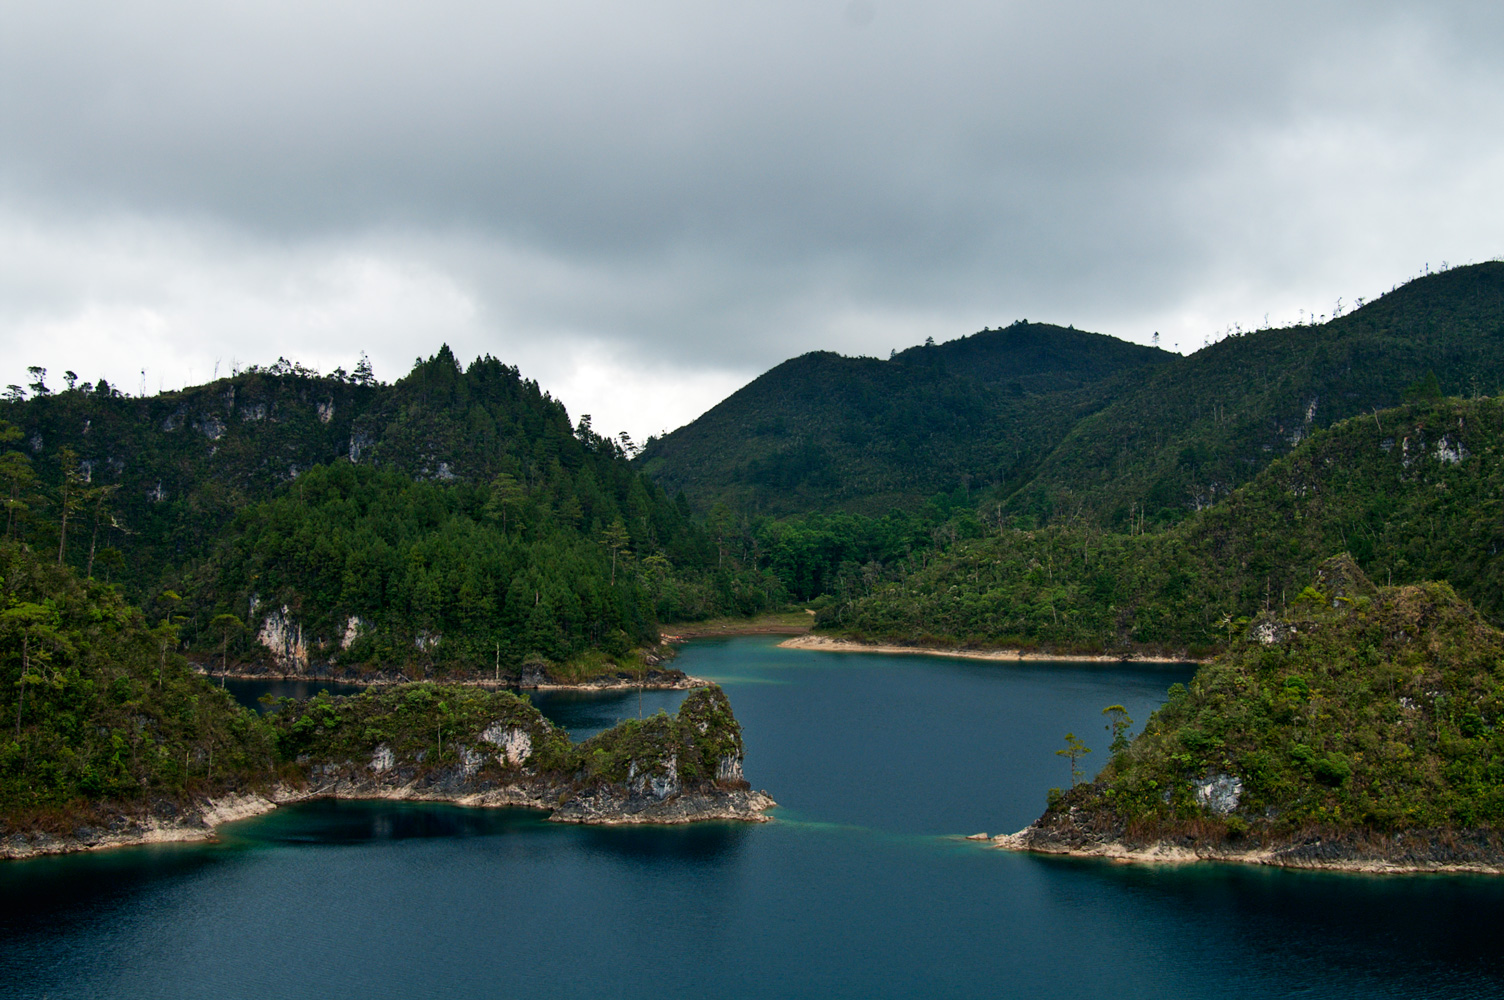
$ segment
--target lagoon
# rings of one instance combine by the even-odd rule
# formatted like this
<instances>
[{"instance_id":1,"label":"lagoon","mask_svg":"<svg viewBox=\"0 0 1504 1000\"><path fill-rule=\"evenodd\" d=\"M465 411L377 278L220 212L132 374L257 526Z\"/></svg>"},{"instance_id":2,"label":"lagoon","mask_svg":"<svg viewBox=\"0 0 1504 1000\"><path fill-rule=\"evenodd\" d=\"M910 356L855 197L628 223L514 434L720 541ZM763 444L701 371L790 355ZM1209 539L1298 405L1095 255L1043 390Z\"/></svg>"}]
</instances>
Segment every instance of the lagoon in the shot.
<instances>
[{"instance_id":1,"label":"lagoon","mask_svg":"<svg viewBox=\"0 0 1504 1000\"><path fill-rule=\"evenodd\" d=\"M742 637L689 643L675 666L722 683L745 730L748 779L780 801L775 823L664 828L580 828L546 824L537 812L394 803L309 803L225 828L220 843L131 849L0 865L0 996L71 997L919 997L1501 996L1504 968L1494 930L1504 916L1504 879L1450 876L1379 877L1213 865L1150 868L990 851L955 835L1016 831L1040 813L1048 787L1069 783L1068 764L1054 753L1072 730L1105 758L1102 706L1121 702L1140 723L1190 667L990 662L778 649L776 637ZM535 698L543 710L578 737L637 711L635 692ZM644 710L672 709L677 692L646 693Z\"/></svg>"}]
</instances>

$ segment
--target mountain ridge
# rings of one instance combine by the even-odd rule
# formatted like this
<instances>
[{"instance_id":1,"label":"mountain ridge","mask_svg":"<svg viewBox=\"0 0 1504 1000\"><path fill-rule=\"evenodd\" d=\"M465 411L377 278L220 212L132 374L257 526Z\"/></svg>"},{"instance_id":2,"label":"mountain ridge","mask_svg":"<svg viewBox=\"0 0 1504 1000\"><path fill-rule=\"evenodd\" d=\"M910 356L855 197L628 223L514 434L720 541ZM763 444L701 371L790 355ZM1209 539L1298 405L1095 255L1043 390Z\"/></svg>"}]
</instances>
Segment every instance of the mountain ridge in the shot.
<instances>
[{"instance_id":1,"label":"mountain ridge","mask_svg":"<svg viewBox=\"0 0 1504 1000\"><path fill-rule=\"evenodd\" d=\"M825 351L810 352L777 365L685 427L648 443L636 464L672 493L683 490L698 509L707 510L719 502L772 515L818 510L878 513L897 507L913 509L935 492L987 487L1024 477L1032 464L1084 414L1102 406L1120 388L1126 373L1169 360L1169 353L1070 328L1022 322L947 342L910 348L887 359L851 358Z\"/></svg>"}]
</instances>

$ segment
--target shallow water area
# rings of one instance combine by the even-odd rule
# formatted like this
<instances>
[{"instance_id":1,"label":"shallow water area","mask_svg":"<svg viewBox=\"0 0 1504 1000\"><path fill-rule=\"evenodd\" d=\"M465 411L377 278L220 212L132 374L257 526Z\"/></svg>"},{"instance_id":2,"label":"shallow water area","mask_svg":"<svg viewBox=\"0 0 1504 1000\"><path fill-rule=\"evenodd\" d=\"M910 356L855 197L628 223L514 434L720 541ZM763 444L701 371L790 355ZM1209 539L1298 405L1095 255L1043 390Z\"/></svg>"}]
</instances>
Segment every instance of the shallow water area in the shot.
<instances>
[{"instance_id":1,"label":"shallow water area","mask_svg":"<svg viewBox=\"0 0 1504 1000\"><path fill-rule=\"evenodd\" d=\"M1069 783L1068 763L1054 754L1070 730L1094 748L1087 767L1105 758L1104 706L1122 702L1139 724L1189 667L989 662L777 649L778 636L694 641L675 666L722 683L745 730L748 780L780 800L777 822L660 828L576 828L547 823L541 812L379 802L312 802L225 828L220 844L136 849L0 865L0 995L66 997L473 997L520 993L572 997L1176 997L1310 996L1479 997L1504 995L1504 966L1492 931L1504 913L1504 880L1475 877L1369 877L1210 865L1139 867L988 851L953 835L1017 830L1039 813L1048 787ZM558 722L572 711L578 729L637 712L635 691L540 706Z\"/></svg>"}]
</instances>

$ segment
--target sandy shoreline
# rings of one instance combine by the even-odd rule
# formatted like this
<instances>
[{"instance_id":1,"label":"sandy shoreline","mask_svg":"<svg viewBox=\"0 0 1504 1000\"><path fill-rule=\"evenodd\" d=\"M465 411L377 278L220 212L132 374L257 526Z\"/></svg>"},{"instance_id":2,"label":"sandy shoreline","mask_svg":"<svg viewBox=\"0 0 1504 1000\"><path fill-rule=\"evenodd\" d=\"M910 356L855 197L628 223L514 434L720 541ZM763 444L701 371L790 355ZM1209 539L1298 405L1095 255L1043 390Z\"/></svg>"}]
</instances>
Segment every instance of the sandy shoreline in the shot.
<instances>
[{"instance_id":1,"label":"sandy shoreline","mask_svg":"<svg viewBox=\"0 0 1504 1000\"><path fill-rule=\"evenodd\" d=\"M695 639L767 634L797 636L803 635L809 631L809 626L783 625L775 624L703 629L685 629L672 633L662 633L663 642L676 643Z\"/></svg>"},{"instance_id":2,"label":"sandy shoreline","mask_svg":"<svg viewBox=\"0 0 1504 1000\"><path fill-rule=\"evenodd\" d=\"M1104 860L1125 864L1176 865L1208 862L1253 865L1293 869L1388 875L1425 874L1504 874L1504 863L1454 862L1417 863L1388 861L1381 859L1319 859L1286 856L1273 847L1245 851L1199 850L1163 843L1134 848L1117 841L1081 848L1033 843L1028 836L1030 827L1015 834L1004 834L985 839L976 834L963 838L978 841L987 848L1019 852Z\"/></svg>"},{"instance_id":3,"label":"sandy shoreline","mask_svg":"<svg viewBox=\"0 0 1504 1000\"><path fill-rule=\"evenodd\" d=\"M1159 663L1164 664L1205 662L1187 657L1173 657L1130 654L1077 654L1051 653L1010 649L983 650L954 647L931 647L865 643L816 635L802 635L779 643L779 647L836 652L853 652L922 655L994 661L1051 661L1113 663Z\"/></svg>"}]
</instances>

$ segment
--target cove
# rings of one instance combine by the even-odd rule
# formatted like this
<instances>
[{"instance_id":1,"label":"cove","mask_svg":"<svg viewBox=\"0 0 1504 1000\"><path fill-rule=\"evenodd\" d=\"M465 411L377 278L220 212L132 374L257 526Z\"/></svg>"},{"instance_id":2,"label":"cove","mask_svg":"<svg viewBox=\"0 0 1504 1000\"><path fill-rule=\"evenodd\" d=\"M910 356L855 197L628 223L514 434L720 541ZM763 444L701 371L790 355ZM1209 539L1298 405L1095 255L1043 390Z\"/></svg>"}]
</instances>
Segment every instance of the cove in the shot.
<instances>
[{"instance_id":1,"label":"cove","mask_svg":"<svg viewBox=\"0 0 1504 1000\"><path fill-rule=\"evenodd\" d=\"M1122 702L1140 724L1189 667L987 662L778 649L775 636L691 642L675 666L723 684L745 731L748 779L780 801L776 823L639 829L558 827L525 810L475 810L395 803L310 803L226 828L221 844L134 849L0 865L0 994L43 997L758 997L1183 997L1304 996L1485 997L1504 993L1504 968L1493 930L1504 915L1504 881L1477 877L1382 878L1211 865L1145 868L987 851L952 835L1017 830L1040 813L1047 788L1070 780L1057 750L1070 730L1094 748L1088 768L1106 757L1101 707ZM614 692L592 708L586 699L542 707L562 726L571 711L582 726L636 712L636 696Z\"/></svg>"}]
</instances>

